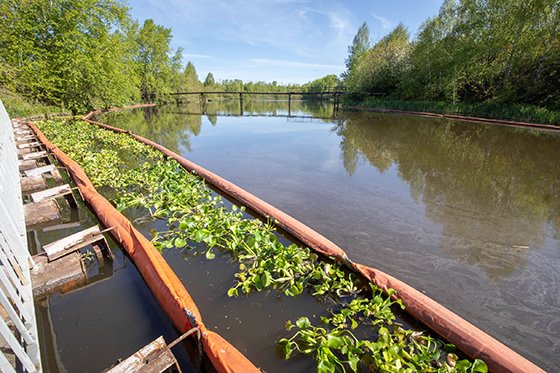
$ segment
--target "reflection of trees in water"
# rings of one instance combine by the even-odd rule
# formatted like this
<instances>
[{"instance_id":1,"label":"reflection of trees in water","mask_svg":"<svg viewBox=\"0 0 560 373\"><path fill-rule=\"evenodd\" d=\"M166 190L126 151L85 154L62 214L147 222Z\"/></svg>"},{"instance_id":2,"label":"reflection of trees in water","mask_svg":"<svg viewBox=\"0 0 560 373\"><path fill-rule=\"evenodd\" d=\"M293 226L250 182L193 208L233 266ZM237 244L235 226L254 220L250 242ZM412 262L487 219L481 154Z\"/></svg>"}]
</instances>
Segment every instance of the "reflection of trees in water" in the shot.
<instances>
[{"instance_id":1,"label":"reflection of trees in water","mask_svg":"<svg viewBox=\"0 0 560 373\"><path fill-rule=\"evenodd\" d=\"M184 147L189 151L191 150L190 137L191 134L196 136L200 133L202 122L201 115L179 115L168 107L151 107L153 108L137 109L128 111L114 112L108 113L102 116L100 120L105 123L114 125L120 128L126 129L150 139L178 153L180 147Z\"/></svg>"},{"instance_id":2,"label":"reflection of trees in water","mask_svg":"<svg viewBox=\"0 0 560 373\"><path fill-rule=\"evenodd\" d=\"M206 103L202 105L196 100L185 101L177 107L192 113L223 115L241 115L241 104L237 96L232 97L214 98L210 96ZM283 96L279 99L259 99L245 95L243 99L243 115L267 115L271 116L288 115L289 108L287 99ZM290 111L292 115L305 115L320 118L332 118L333 114L333 102L326 100L300 100L292 99L290 107Z\"/></svg>"},{"instance_id":3,"label":"reflection of trees in water","mask_svg":"<svg viewBox=\"0 0 560 373\"><path fill-rule=\"evenodd\" d=\"M526 246L539 246L543 244L549 227L553 228L555 236L560 236L560 164L556 161L560 156L560 136L522 130L443 121L409 116L350 114L348 119L340 123L337 131L341 138L341 148L344 164L349 174L353 174L356 170L359 159L363 158L382 172L396 164L401 179L409 184L414 198L425 203L427 216L444 227L442 249L448 253L485 269L491 277L507 277L524 262L529 250Z\"/></svg>"},{"instance_id":4,"label":"reflection of trees in water","mask_svg":"<svg viewBox=\"0 0 560 373\"><path fill-rule=\"evenodd\" d=\"M179 151L180 146L190 151L190 135L198 136L201 130L203 114L214 127L218 123L219 115L240 115L240 103L238 99L209 100L204 106L198 101L185 102L179 105L167 105L126 111L112 112L103 115L100 120L105 123L114 125L142 135L174 151ZM249 115L288 115L288 102L281 100L244 100L244 114ZM333 104L327 101L304 101L292 100L292 113L321 118L328 118L332 116Z\"/></svg>"}]
</instances>

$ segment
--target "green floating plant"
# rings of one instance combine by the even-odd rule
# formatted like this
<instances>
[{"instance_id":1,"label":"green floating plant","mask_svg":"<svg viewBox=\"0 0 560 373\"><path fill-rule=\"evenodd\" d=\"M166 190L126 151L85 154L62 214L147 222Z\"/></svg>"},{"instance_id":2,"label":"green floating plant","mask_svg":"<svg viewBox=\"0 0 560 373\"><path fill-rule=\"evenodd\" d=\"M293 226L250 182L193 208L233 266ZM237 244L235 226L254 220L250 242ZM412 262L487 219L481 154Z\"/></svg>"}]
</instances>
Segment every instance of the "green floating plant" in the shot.
<instances>
[{"instance_id":1,"label":"green floating plant","mask_svg":"<svg viewBox=\"0 0 560 373\"><path fill-rule=\"evenodd\" d=\"M273 288L287 296L296 296L306 291L332 305L328 311L328 316L321 316L322 327L314 326L307 317L300 317L295 324L287 322L288 331L297 328L297 332L289 338L283 338L277 342L282 355L288 360L295 352L314 356L319 372L354 371L365 368L372 371L395 372L487 372L484 361L461 359L452 351L453 347L420 332L406 329L396 323L393 308L403 306L392 289L386 294L374 284L364 284L342 264L334 260L324 260L309 249L295 244L284 245L278 238L274 222L251 218L235 205L228 209L221 198L215 195L200 177L187 171L176 162L127 135L100 129L81 121L46 121L38 124L47 136L65 152L81 165L94 184L122 211L129 209L143 209L154 219L160 219L166 223L167 229L163 231L152 231L152 243L160 250L172 249L197 250L204 246L206 259L214 259L218 250L227 252L240 264L235 275L236 283L226 292L230 297ZM354 332L367 330L367 339L357 338Z\"/></svg>"}]
</instances>

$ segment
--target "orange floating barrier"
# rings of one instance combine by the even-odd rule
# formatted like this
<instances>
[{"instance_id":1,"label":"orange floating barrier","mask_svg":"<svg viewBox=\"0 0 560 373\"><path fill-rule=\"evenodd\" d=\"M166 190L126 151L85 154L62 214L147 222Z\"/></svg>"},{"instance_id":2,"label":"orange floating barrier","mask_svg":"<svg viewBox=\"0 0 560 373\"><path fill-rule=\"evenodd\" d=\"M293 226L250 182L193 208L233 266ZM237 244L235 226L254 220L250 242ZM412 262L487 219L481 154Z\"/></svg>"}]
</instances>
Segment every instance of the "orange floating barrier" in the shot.
<instances>
[{"instance_id":1,"label":"orange floating barrier","mask_svg":"<svg viewBox=\"0 0 560 373\"><path fill-rule=\"evenodd\" d=\"M32 123L28 123L39 139L57 158L60 163L65 166L79 189L84 199L91 207L104 226L113 228L110 232L113 236L124 248L138 269L157 301L178 330L183 333L195 327L199 327L204 351L217 371L221 373L232 372L260 372L242 353L216 333L208 330L205 326L196 305L180 280L153 244L134 228L129 220L112 206L110 202L97 192L90 180L80 166L46 138L42 132Z\"/></svg>"},{"instance_id":2,"label":"orange floating barrier","mask_svg":"<svg viewBox=\"0 0 560 373\"><path fill-rule=\"evenodd\" d=\"M158 144L129 131L90 120L91 116L102 112L96 111L87 114L83 119L102 128L121 133L127 133L139 141L160 151L170 158L174 159L189 171L197 174L231 198L238 201L263 217L275 219L279 227L290 234L315 251L345 263L351 268L387 292L390 288L395 290L405 306L405 310L415 318L423 323L434 332L446 340L456 345L460 350L471 358L476 358L484 360L491 371L520 373L533 372L544 372L543 370L502 343L424 294L403 282L377 269L351 262L348 258L344 250L325 237L299 221L236 185L230 182ZM137 105L126 109L142 107ZM470 120L474 118L460 118Z\"/></svg>"}]
</instances>

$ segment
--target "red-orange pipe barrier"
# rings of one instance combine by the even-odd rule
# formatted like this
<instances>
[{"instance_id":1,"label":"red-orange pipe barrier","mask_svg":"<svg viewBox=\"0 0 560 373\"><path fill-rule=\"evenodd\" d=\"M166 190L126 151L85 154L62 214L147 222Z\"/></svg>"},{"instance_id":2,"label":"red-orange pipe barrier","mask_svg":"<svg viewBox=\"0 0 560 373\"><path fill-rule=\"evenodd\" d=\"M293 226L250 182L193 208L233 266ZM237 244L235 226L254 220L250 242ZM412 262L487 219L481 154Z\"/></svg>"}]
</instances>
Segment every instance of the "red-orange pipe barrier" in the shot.
<instances>
[{"instance_id":1,"label":"red-orange pipe barrier","mask_svg":"<svg viewBox=\"0 0 560 373\"><path fill-rule=\"evenodd\" d=\"M139 231L134 228L129 220L112 206L110 202L98 193L81 167L45 137L43 133L32 123L27 123L51 153L55 155L60 163L65 166L79 189L84 199L91 207L103 225L114 228L110 231L113 236L124 248L135 264L157 301L178 330L183 334L196 325L201 332L202 345L206 354L218 372L224 373L237 372L260 372L257 368L242 354L222 337L206 328L196 305L182 283L156 248Z\"/></svg>"},{"instance_id":2,"label":"red-orange pipe barrier","mask_svg":"<svg viewBox=\"0 0 560 373\"><path fill-rule=\"evenodd\" d=\"M451 119L461 121L502 126L518 127L554 131L560 131L560 126L554 125L506 120L485 118L448 114L442 114L427 112L422 112L402 110L395 109L375 108L360 106L350 106L345 109L376 112L387 113L394 113L427 117Z\"/></svg>"},{"instance_id":3,"label":"red-orange pipe barrier","mask_svg":"<svg viewBox=\"0 0 560 373\"><path fill-rule=\"evenodd\" d=\"M407 284L379 270L349 261L344 250L314 230L292 217L234 184L152 141L125 130L88 119L97 112L92 112L83 117L86 121L112 131L122 133L127 133L139 141L156 149L175 160L189 171L193 171L230 197L240 202L262 216L276 219L278 226L298 239L306 245L318 252L345 262L351 267L370 281L386 291L391 288L397 291L397 296L402 300L407 312L423 323L440 336L454 344L463 352L472 358L484 359L491 371L523 373L530 372L544 372L543 370L489 335L440 304Z\"/></svg>"}]
</instances>

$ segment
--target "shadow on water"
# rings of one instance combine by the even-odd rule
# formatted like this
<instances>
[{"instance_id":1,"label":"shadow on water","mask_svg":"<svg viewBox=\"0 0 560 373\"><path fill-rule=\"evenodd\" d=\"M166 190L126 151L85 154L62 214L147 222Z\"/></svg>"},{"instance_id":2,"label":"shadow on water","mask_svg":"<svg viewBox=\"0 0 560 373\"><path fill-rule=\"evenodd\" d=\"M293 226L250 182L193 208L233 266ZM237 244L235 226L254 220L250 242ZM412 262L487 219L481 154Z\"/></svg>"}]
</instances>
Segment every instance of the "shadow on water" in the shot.
<instances>
[{"instance_id":1,"label":"shadow on water","mask_svg":"<svg viewBox=\"0 0 560 373\"><path fill-rule=\"evenodd\" d=\"M261 117L234 117L239 109L239 101L208 102L203 115L199 103L106 114L100 120L145 136L177 152L246 189L302 221L343 247L353 260L376 267L398 277L424 292L544 368L554 370L560 363L560 222L560 136L555 134L403 115L368 113L347 113L339 120L320 119L332 116L332 103L292 101L293 118L279 117L287 113L287 102L248 101L244 112Z\"/></svg>"}]
</instances>

